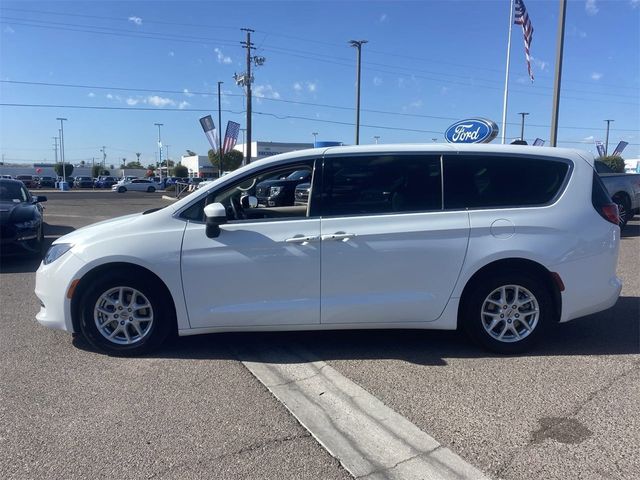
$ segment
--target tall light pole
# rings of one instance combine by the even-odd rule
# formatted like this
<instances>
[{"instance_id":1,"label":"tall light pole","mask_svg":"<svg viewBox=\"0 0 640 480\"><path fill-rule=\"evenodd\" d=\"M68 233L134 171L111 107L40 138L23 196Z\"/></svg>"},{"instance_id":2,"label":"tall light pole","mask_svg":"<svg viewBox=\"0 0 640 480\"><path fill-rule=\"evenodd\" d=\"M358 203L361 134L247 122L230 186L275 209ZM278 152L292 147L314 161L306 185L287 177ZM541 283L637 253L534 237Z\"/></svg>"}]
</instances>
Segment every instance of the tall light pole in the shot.
<instances>
[{"instance_id":1,"label":"tall light pole","mask_svg":"<svg viewBox=\"0 0 640 480\"><path fill-rule=\"evenodd\" d=\"M100 152L101 152L103 157L102 162L102 168L105 169L106 167L106 146L102 146L101 150L100 148Z\"/></svg>"},{"instance_id":2,"label":"tall light pole","mask_svg":"<svg viewBox=\"0 0 640 480\"><path fill-rule=\"evenodd\" d=\"M243 143L243 154L247 155L246 154L246 148L245 135L246 129L240 129L242 133Z\"/></svg>"},{"instance_id":3,"label":"tall light pole","mask_svg":"<svg viewBox=\"0 0 640 480\"><path fill-rule=\"evenodd\" d=\"M161 129L162 123L154 123L154 125L158 127L158 137L159 165L159 170L160 182L162 182L162 150L161 133Z\"/></svg>"},{"instance_id":4,"label":"tall light pole","mask_svg":"<svg viewBox=\"0 0 640 480\"><path fill-rule=\"evenodd\" d=\"M367 40L352 40L348 43L353 47L357 49L356 81L356 116L355 139L355 144L359 146L360 111L360 88L361 80L360 82L361 72L361 49L363 44L367 43Z\"/></svg>"},{"instance_id":5,"label":"tall light pole","mask_svg":"<svg viewBox=\"0 0 640 480\"><path fill-rule=\"evenodd\" d=\"M312 134L314 138L314 149L316 146L317 142L317 138L318 132L312 132Z\"/></svg>"},{"instance_id":6,"label":"tall light pole","mask_svg":"<svg viewBox=\"0 0 640 480\"><path fill-rule=\"evenodd\" d=\"M64 141L64 137L63 122L68 120L64 118L57 117L56 120L59 120L61 125L60 132L60 152L62 165L63 179L63 183L66 183L66 175L65 160Z\"/></svg>"},{"instance_id":7,"label":"tall light pole","mask_svg":"<svg viewBox=\"0 0 640 480\"><path fill-rule=\"evenodd\" d=\"M165 147L166 151L166 155L167 171L167 178L169 175L168 176L169 169L169 159L170 161L169 152L169 146L171 145L166 144Z\"/></svg>"},{"instance_id":8,"label":"tall light pole","mask_svg":"<svg viewBox=\"0 0 640 480\"><path fill-rule=\"evenodd\" d=\"M525 116L529 115L529 113L527 112L520 112L517 114L521 115L522 118L521 123L521 134L520 139L523 140L524 140L524 132Z\"/></svg>"},{"instance_id":9,"label":"tall light pole","mask_svg":"<svg viewBox=\"0 0 640 480\"><path fill-rule=\"evenodd\" d=\"M375 141L376 146L377 145L380 138L381 137L377 135L373 137Z\"/></svg>"},{"instance_id":10,"label":"tall light pole","mask_svg":"<svg viewBox=\"0 0 640 480\"><path fill-rule=\"evenodd\" d=\"M616 120L607 119L605 120L603 120L607 123L606 132L605 151L605 156L609 155L608 154L608 145L609 139L610 123Z\"/></svg>"},{"instance_id":11,"label":"tall light pole","mask_svg":"<svg viewBox=\"0 0 640 480\"><path fill-rule=\"evenodd\" d=\"M219 81L217 82L218 94L218 122L219 126L218 133L219 145L218 143L219 151L219 156L218 175L219 179L221 177L222 169L222 155L223 157L222 148L222 138L221 134L222 130L221 113L221 85L225 82Z\"/></svg>"},{"instance_id":12,"label":"tall light pole","mask_svg":"<svg viewBox=\"0 0 640 480\"><path fill-rule=\"evenodd\" d=\"M566 0L560 0L560 8L558 28L557 38L555 71L554 86L550 140L550 146L555 147L557 146L558 118L559 112L560 90L561 84L562 68L565 26L566 6Z\"/></svg>"}]
</instances>

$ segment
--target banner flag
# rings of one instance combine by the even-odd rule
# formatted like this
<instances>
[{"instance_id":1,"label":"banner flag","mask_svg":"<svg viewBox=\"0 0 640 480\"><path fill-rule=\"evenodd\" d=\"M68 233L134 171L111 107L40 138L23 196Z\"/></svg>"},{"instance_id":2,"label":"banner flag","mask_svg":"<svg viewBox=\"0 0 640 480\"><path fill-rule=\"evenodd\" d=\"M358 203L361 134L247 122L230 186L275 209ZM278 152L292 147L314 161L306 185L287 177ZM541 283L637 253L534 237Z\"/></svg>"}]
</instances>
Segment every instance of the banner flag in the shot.
<instances>
[{"instance_id":1,"label":"banner flag","mask_svg":"<svg viewBox=\"0 0 640 480\"><path fill-rule=\"evenodd\" d=\"M217 139L216 132L216 128L211 115L209 115L199 119L200 123L207 138L214 152L218 151Z\"/></svg>"},{"instance_id":2,"label":"banner flag","mask_svg":"<svg viewBox=\"0 0 640 480\"><path fill-rule=\"evenodd\" d=\"M238 135L240 128L240 124L232 121L228 121L228 122L222 148L222 153L225 154L232 150L235 146L237 141Z\"/></svg>"},{"instance_id":3,"label":"banner flag","mask_svg":"<svg viewBox=\"0 0 640 480\"><path fill-rule=\"evenodd\" d=\"M605 155L605 151L604 146L602 141L595 141L596 149L597 147L598 154L600 157L604 157Z\"/></svg>"},{"instance_id":4,"label":"banner flag","mask_svg":"<svg viewBox=\"0 0 640 480\"><path fill-rule=\"evenodd\" d=\"M534 30L525 6L523 0L515 0L515 16L514 23L522 26L524 41L526 62L529 76L532 82L534 81L534 76L531 69L530 49Z\"/></svg>"},{"instance_id":5,"label":"banner flag","mask_svg":"<svg viewBox=\"0 0 640 480\"><path fill-rule=\"evenodd\" d=\"M533 146L543 146L545 142L544 140L540 138L536 138L533 144Z\"/></svg>"},{"instance_id":6,"label":"banner flag","mask_svg":"<svg viewBox=\"0 0 640 480\"><path fill-rule=\"evenodd\" d=\"M620 156L628 144L628 142L622 141L619 142L619 143L612 154L612 156Z\"/></svg>"}]
</instances>

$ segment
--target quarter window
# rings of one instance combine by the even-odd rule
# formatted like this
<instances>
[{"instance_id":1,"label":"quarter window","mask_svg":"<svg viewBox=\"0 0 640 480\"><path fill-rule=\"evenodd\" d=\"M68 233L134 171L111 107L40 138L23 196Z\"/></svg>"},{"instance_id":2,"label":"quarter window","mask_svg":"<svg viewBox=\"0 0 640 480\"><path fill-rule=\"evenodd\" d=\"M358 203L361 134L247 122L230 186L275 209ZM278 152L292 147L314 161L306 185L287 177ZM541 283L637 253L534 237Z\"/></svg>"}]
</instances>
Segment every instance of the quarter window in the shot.
<instances>
[{"instance_id":1,"label":"quarter window","mask_svg":"<svg viewBox=\"0 0 640 480\"><path fill-rule=\"evenodd\" d=\"M535 158L513 157L492 157L477 155L462 155L460 156L445 156L443 160L444 170L444 197L445 209L485 208L492 207L512 207L542 205L548 203L554 199L563 185L570 165L566 162Z\"/></svg>"},{"instance_id":2,"label":"quarter window","mask_svg":"<svg viewBox=\"0 0 640 480\"><path fill-rule=\"evenodd\" d=\"M428 155L385 155L381 156L363 156L326 159L323 183L322 206L323 215L353 215L382 214L438 210L442 209L441 187L440 156Z\"/></svg>"}]
</instances>

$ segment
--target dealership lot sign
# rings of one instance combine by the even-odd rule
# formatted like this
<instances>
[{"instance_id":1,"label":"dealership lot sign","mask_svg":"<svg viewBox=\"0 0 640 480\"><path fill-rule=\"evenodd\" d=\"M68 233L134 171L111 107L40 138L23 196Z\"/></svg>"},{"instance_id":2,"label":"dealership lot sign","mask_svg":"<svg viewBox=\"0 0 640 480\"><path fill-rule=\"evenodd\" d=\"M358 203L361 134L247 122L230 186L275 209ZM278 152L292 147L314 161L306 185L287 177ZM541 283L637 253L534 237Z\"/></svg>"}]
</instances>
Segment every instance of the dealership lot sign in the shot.
<instances>
[{"instance_id":1,"label":"dealership lot sign","mask_svg":"<svg viewBox=\"0 0 640 480\"><path fill-rule=\"evenodd\" d=\"M445 131L445 139L450 143L489 143L498 135L498 127L496 123L490 120L481 118L475 118L460 121L453 124Z\"/></svg>"}]
</instances>

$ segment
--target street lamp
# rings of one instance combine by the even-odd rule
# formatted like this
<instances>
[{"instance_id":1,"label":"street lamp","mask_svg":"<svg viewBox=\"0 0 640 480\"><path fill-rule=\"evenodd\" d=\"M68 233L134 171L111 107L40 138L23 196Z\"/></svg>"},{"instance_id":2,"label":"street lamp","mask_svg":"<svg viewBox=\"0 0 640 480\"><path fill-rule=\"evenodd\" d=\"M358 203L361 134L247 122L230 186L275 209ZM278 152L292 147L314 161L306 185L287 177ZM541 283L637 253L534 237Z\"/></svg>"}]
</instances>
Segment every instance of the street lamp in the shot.
<instances>
[{"instance_id":1,"label":"street lamp","mask_svg":"<svg viewBox=\"0 0 640 480\"><path fill-rule=\"evenodd\" d=\"M375 141L376 146L377 145L380 138L381 137L377 135L373 137Z\"/></svg>"},{"instance_id":2,"label":"street lamp","mask_svg":"<svg viewBox=\"0 0 640 480\"><path fill-rule=\"evenodd\" d=\"M56 120L59 120L61 125L60 132L60 153L62 165L63 179L63 185L61 186L61 190L64 190L66 186L66 175L65 160L64 143L64 139L63 122L68 120L64 118L57 117Z\"/></svg>"},{"instance_id":3,"label":"street lamp","mask_svg":"<svg viewBox=\"0 0 640 480\"><path fill-rule=\"evenodd\" d=\"M161 129L162 123L154 123L154 125L158 127L158 142L159 158L160 182L162 182L162 150L161 133Z\"/></svg>"},{"instance_id":4,"label":"street lamp","mask_svg":"<svg viewBox=\"0 0 640 480\"><path fill-rule=\"evenodd\" d=\"M353 47L357 49L356 82L356 121L355 144L359 146L360 111L360 90L361 58L361 49L363 44L367 43L367 40L352 40L348 43Z\"/></svg>"},{"instance_id":5,"label":"street lamp","mask_svg":"<svg viewBox=\"0 0 640 480\"><path fill-rule=\"evenodd\" d=\"M609 155L608 154L608 147L609 137L610 123L616 120L606 119L608 120L604 120L607 124L606 132L605 151L605 156Z\"/></svg>"},{"instance_id":6,"label":"street lamp","mask_svg":"<svg viewBox=\"0 0 640 480\"><path fill-rule=\"evenodd\" d=\"M312 132L312 134L314 138L314 147L316 147L317 142L317 138L318 132Z\"/></svg>"},{"instance_id":7,"label":"street lamp","mask_svg":"<svg viewBox=\"0 0 640 480\"><path fill-rule=\"evenodd\" d=\"M222 137L221 108L221 85L225 82L219 81L217 82L218 102L218 124L219 122L218 133L219 162L218 169L218 178L222 177L222 165L223 161L222 142Z\"/></svg>"}]
</instances>

